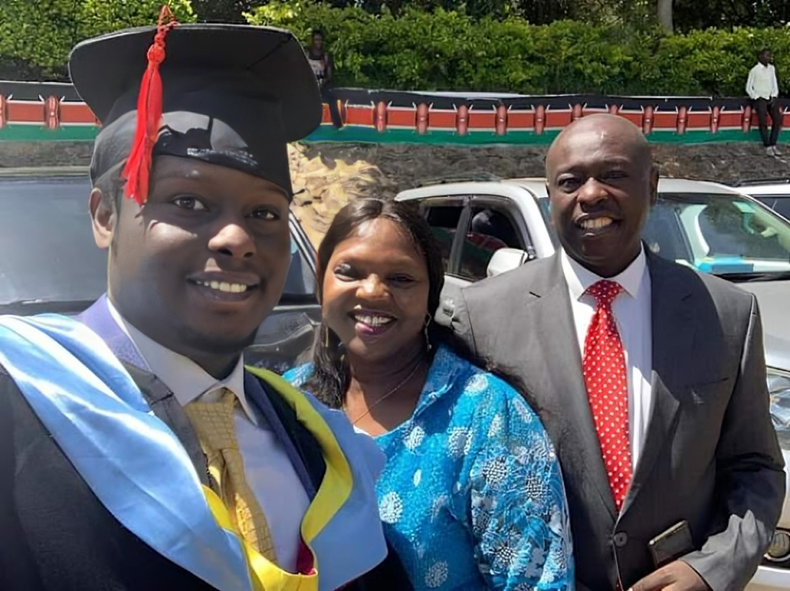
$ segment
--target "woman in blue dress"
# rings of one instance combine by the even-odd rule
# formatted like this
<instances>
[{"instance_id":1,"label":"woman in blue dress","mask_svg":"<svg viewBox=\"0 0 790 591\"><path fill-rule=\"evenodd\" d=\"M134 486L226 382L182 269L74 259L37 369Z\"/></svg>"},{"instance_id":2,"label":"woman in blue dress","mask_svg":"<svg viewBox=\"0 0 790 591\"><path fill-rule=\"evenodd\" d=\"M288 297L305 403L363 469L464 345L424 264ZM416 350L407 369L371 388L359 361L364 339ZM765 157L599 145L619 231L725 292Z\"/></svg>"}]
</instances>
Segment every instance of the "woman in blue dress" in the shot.
<instances>
[{"instance_id":1,"label":"woman in blue dress","mask_svg":"<svg viewBox=\"0 0 790 591\"><path fill-rule=\"evenodd\" d=\"M572 551L566 501L558 459L539 418L516 390L498 377L480 367L451 332L432 321L429 312L438 309L444 278L442 256L426 222L412 205L375 199L353 201L337 214L319 248L317 266L323 321L311 363L287 372L286 377L333 407L342 409L357 428L371 434L388 459L377 486L380 514L389 543L399 556L416 590L568 590L574 587Z\"/></svg>"}]
</instances>

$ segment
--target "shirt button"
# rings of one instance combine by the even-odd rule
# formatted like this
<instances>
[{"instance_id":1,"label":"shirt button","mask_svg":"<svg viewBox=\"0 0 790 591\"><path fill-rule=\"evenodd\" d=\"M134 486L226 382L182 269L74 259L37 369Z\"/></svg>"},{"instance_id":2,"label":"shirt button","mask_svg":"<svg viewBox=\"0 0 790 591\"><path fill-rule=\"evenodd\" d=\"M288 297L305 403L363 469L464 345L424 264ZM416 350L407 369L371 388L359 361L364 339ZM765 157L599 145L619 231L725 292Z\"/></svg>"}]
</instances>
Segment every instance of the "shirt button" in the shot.
<instances>
[{"instance_id":1,"label":"shirt button","mask_svg":"<svg viewBox=\"0 0 790 591\"><path fill-rule=\"evenodd\" d=\"M624 532L619 532L614 535L613 540L616 547L621 548L625 546L628 542L628 535Z\"/></svg>"}]
</instances>

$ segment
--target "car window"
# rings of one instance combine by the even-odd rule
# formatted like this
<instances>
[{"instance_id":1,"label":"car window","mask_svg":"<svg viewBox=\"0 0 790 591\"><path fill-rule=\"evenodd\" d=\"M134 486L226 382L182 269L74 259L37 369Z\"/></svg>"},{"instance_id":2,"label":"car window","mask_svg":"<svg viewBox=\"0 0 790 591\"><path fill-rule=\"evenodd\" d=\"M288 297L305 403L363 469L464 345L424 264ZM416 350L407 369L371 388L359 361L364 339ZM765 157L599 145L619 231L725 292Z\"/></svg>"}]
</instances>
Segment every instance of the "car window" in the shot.
<instances>
[{"instance_id":1,"label":"car window","mask_svg":"<svg viewBox=\"0 0 790 591\"><path fill-rule=\"evenodd\" d=\"M790 195L756 195L754 197L784 217L790 220Z\"/></svg>"},{"instance_id":2,"label":"car window","mask_svg":"<svg viewBox=\"0 0 790 591\"><path fill-rule=\"evenodd\" d=\"M95 246L87 208L90 189L87 177L64 177L46 179L0 179L0 207L4 213L0 217L0 247L4 253L0 262L0 305L15 302L90 302L107 290L107 254Z\"/></svg>"},{"instance_id":3,"label":"car window","mask_svg":"<svg viewBox=\"0 0 790 591\"><path fill-rule=\"evenodd\" d=\"M62 303L51 310L78 312L103 293L107 284L107 253L95 246L87 208L90 185L86 175L39 178L15 177L0 178L0 203L3 213L0 217L0 247L4 253L0 261L0 306L21 302L27 302L32 312L47 311L45 303ZM292 260L282 300L288 303L315 300L315 277L307 256L311 256L312 250L305 246L300 247L296 240L292 240ZM292 236L298 231L292 220Z\"/></svg>"},{"instance_id":4,"label":"car window","mask_svg":"<svg viewBox=\"0 0 790 591\"><path fill-rule=\"evenodd\" d=\"M650 214L643 236L650 249L666 258L690 265L701 271L718 274L787 272L790 268L790 222L779 217L770 210L753 201L730 194L670 194L662 193Z\"/></svg>"},{"instance_id":5,"label":"car window","mask_svg":"<svg viewBox=\"0 0 790 591\"><path fill-rule=\"evenodd\" d=\"M775 196L771 195L751 195L756 199L768 207L773 208L776 200Z\"/></svg>"},{"instance_id":6,"label":"car window","mask_svg":"<svg viewBox=\"0 0 790 591\"><path fill-rule=\"evenodd\" d=\"M488 264L494 253L501 248L507 247L525 249L525 244L510 214L503 208L491 205L472 207L469 229L466 233L462 247L461 262L458 275L473 282L486 278Z\"/></svg>"},{"instance_id":7,"label":"car window","mask_svg":"<svg viewBox=\"0 0 790 591\"><path fill-rule=\"evenodd\" d=\"M775 211L790 221L790 195L782 198L776 199L776 200L772 207Z\"/></svg>"},{"instance_id":8,"label":"car window","mask_svg":"<svg viewBox=\"0 0 790 591\"><path fill-rule=\"evenodd\" d=\"M670 201L659 199L651 211L642 233L642 239L652 252L672 261L693 264L693 255L681 221L679 208L674 207Z\"/></svg>"},{"instance_id":9,"label":"car window","mask_svg":"<svg viewBox=\"0 0 790 591\"><path fill-rule=\"evenodd\" d=\"M453 243L459 222L464 206L460 203L457 205L440 205L434 206L428 205L423 207L424 214L433 234L439 245L445 270L449 269L449 261Z\"/></svg>"}]
</instances>

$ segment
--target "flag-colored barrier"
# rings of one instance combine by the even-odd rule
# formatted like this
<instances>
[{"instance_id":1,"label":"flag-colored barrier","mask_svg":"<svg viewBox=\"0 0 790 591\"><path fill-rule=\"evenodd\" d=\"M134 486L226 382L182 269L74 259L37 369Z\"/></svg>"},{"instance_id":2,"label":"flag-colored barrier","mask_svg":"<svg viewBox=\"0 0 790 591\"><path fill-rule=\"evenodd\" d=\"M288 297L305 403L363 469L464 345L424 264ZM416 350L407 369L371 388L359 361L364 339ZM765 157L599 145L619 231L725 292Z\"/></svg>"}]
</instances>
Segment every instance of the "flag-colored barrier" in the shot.
<instances>
[{"instance_id":1,"label":"flag-colored barrier","mask_svg":"<svg viewBox=\"0 0 790 591\"><path fill-rule=\"evenodd\" d=\"M529 96L505 94L405 92L353 89L335 89L333 100L337 101L343 124L339 129L332 125L328 107L324 105L324 123L306 141L455 144L479 145L492 144L546 144L565 126L576 119L593 113L608 112L625 117L640 127L651 141L692 143L738 141L756 141L757 117L748 100L740 98L682 97L631 97L584 95ZM70 84L0 81L0 140L92 140L98 131L98 121ZM782 105L785 127L790 123L789 105L783 100Z\"/></svg>"}]
</instances>

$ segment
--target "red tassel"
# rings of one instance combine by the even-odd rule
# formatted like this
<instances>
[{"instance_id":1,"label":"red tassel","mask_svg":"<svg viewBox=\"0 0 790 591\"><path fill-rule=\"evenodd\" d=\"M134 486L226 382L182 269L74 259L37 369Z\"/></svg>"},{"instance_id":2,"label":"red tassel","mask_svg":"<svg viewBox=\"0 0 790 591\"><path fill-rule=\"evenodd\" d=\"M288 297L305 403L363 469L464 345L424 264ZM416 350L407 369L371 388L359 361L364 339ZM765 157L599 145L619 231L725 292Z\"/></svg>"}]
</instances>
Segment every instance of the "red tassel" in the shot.
<instances>
[{"instance_id":1,"label":"red tassel","mask_svg":"<svg viewBox=\"0 0 790 591\"><path fill-rule=\"evenodd\" d=\"M137 124L131 151L121 177L126 180L125 195L141 205L147 201L152 160L152 152L158 136L162 114L162 84L158 66L165 60L165 38L168 32L178 24L169 7L165 5L161 8L155 40L147 52L148 65L141 84L137 107Z\"/></svg>"}]
</instances>

